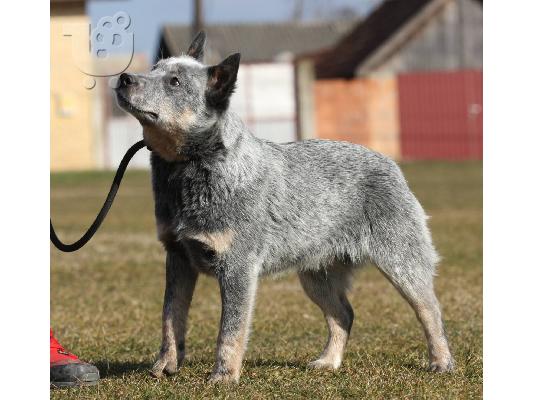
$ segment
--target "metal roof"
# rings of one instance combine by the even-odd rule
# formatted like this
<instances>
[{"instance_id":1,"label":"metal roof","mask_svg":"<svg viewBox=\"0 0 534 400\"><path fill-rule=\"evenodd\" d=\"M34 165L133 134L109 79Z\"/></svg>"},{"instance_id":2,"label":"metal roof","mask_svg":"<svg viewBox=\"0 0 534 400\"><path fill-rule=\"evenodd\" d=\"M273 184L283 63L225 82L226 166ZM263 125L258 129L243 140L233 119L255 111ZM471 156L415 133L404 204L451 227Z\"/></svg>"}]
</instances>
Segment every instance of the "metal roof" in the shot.
<instances>
[{"instance_id":1,"label":"metal roof","mask_svg":"<svg viewBox=\"0 0 534 400\"><path fill-rule=\"evenodd\" d=\"M355 19L323 22L238 24L207 25L205 28L208 38L207 42L208 48L206 52L209 61L215 61L237 52L241 53L241 61L246 63L271 61L279 57L288 56L293 57L305 53L318 51L332 46L357 23ZM179 55L187 50L191 41L191 26L164 26L160 41L160 49L163 54L157 53L155 58Z\"/></svg>"}]
</instances>

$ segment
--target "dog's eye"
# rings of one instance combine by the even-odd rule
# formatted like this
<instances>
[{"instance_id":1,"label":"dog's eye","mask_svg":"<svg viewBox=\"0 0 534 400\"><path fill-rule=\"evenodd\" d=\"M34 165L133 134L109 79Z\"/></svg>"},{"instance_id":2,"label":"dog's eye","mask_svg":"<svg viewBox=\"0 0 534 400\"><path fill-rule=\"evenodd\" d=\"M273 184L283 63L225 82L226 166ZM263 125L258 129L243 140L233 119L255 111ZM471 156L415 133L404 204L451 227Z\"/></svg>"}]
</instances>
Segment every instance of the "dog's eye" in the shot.
<instances>
[{"instance_id":1,"label":"dog's eye","mask_svg":"<svg viewBox=\"0 0 534 400\"><path fill-rule=\"evenodd\" d=\"M172 77L170 80L170 84L171 86L175 86L175 87L180 85L180 83L177 77Z\"/></svg>"}]
</instances>

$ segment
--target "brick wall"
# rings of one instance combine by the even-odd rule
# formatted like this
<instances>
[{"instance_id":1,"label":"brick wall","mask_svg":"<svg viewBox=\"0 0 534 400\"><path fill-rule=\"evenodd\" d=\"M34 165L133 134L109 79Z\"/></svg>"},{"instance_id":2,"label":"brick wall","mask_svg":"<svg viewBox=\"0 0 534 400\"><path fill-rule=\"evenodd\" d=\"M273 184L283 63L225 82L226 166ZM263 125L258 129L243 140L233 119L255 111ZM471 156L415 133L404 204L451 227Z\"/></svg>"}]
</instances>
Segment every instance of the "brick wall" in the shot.
<instances>
[{"instance_id":1,"label":"brick wall","mask_svg":"<svg viewBox=\"0 0 534 400\"><path fill-rule=\"evenodd\" d=\"M349 80L320 80L315 82L314 92L315 110L315 122L316 136L324 139L348 141L358 143L395 158L399 158L400 152L397 94L397 86L395 77Z\"/></svg>"}]
</instances>

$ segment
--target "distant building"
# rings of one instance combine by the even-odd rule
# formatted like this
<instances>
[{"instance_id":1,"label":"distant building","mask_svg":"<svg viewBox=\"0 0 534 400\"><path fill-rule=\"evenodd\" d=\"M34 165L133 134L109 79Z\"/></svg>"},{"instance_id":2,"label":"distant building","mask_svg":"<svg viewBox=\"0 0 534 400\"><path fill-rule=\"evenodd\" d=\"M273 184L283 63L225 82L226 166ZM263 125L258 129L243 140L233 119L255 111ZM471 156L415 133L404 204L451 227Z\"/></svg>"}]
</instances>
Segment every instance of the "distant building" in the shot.
<instances>
[{"instance_id":1,"label":"distant building","mask_svg":"<svg viewBox=\"0 0 534 400\"><path fill-rule=\"evenodd\" d=\"M482 0L386 0L359 25L329 50L317 56L315 65L317 79L338 78L348 78L383 74L394 74L438 70L482 69Z\"/></svg>"},{"instance_id":2,"label":"distant building","mask_svg":"<svg viewBox=\"0 0 534 400\"><path fill-rule=\"evenodd\" d=\"M89 19L85 13L85 1L69 0L50 0L50 63L51 67L50 88L51 170L69 170L92 169L100 165L100 146L98 134L93 125L93 108L94 93L84 87L83 82L84 75L76 66L73 60L72 40L64 35L66 27L74 25L89 25Z\"/></svg>"},{"instance_id":3,"label":"distant building","mask_svg":"<svg viewBox=\"0 0 534 400\"><path fill-rule=\"evenodd\" d=\"M236 93L232 96L231 106L243 119L256 136L274 141L283 142L296 140L296 116L294 71L293 60L300 55L327 49L333 45L355 25L356 20L344 20L325 22L240 24L220 25L209 25L205 28L208 37L205 62L209 64L217 63L230 54L240 52L241 60ZM192 34L190 26L165 26L162 31L159 48L156 59L180 55L188 50Z\"/></svg>"},{"instance_id":4,"label":"distant building","mask_svg":"<svg viewBox=\"0 0 534 400\"><path fill-rule=\"evenodd\" d=\"M385 0L364 20L328 50L302 56L296 61L299 138L316 137L357 142L396 158L409 159L477 159L482 157L482 0Z\"/></svg>"}]
</instances>

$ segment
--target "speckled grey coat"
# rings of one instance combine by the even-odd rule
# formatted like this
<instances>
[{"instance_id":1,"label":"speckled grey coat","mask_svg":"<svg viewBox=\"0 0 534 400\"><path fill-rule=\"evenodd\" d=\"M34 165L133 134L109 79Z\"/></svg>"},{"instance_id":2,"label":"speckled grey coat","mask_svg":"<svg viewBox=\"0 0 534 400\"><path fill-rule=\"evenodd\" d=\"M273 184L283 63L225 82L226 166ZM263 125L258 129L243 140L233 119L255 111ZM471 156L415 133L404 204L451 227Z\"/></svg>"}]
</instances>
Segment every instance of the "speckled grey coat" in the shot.
<instances>
[{"instance_id":1,"label":"speckled grey coat","mask_svg":"<svg viewBox=\"0 0 534 400\"><path fill-rule=\"evenodd\" d=\"M152 176L159 238L167 249L167 281L163 314L163 342L159 357L152 370L155 376L176 372L185 355L185 338L187 315L198 273L206 273L218 279L221 288L222 310L216 362L210 380L227 382L238 381L252 313L257 282L259 276L289 270L297 271L305 292L322 309L329 327L329 339L321 355L311 366L335 369L339 367L353 321L353 312L346 295L354 268L369 261L377 266L413 307L428 340L431 371L449 371L453 365L432 283L438 256L433 247L424 211L410 190L398 166L391 159L356 144L319 140L277 144L256 138L227 106L234 88L239 64L239 54L231 56L218 65L209 67L201 64L205 35L200 33L185 56L160 61L147 75L122 75L117 93L119 104L137 117L143 126L145 140L152 148Z\"/></svg>"}]
</instances>

